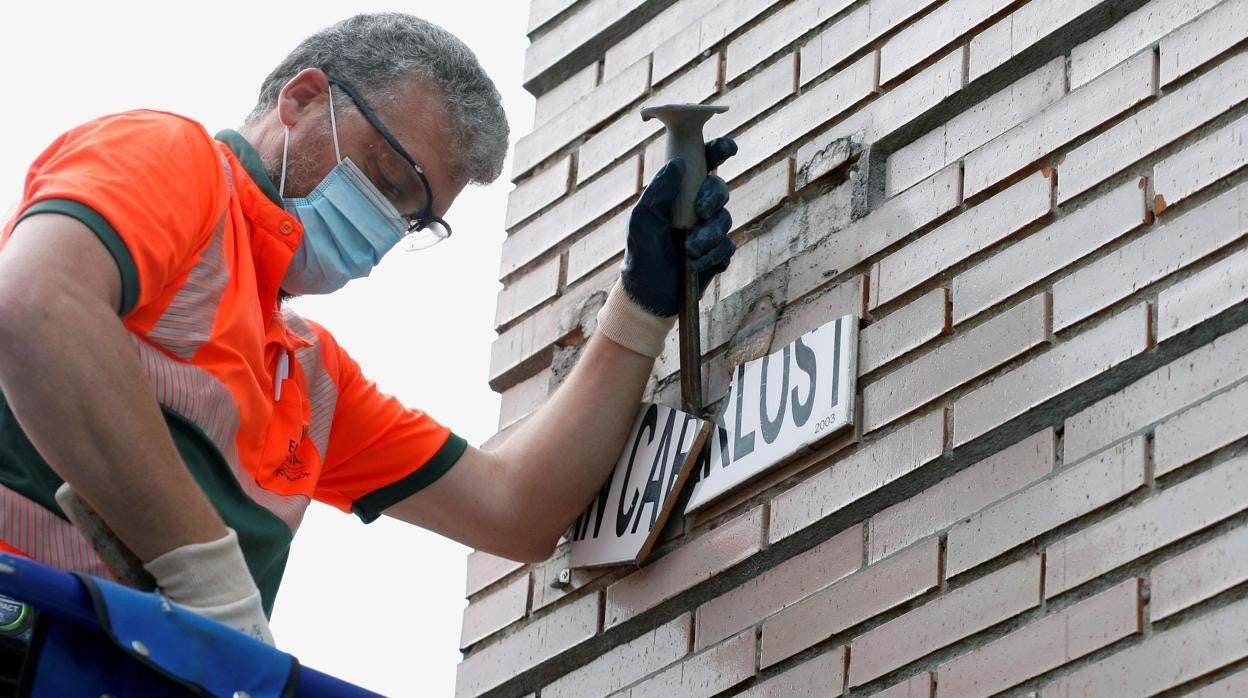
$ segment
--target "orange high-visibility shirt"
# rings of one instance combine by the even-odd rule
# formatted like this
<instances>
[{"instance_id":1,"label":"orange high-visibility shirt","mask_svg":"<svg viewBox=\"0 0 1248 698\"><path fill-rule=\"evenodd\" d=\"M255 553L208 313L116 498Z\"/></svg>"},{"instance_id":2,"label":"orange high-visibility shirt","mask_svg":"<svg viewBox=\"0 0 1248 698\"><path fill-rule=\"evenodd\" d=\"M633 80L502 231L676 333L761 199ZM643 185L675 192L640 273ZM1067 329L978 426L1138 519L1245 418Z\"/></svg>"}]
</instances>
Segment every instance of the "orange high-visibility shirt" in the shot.
<instances>
[{"instance_id":1,"label":"orange high-visibility shirt","mask_svg":"<svg viewBox=\"0 0 1248 698\"><path fill-rule=\"evenodd\" d=\"M372 521L385 509L435 481L457 461L467 444L421 411L407 408L379 391L325 329L278 305L279 286L303 233L298 221L283 206L255 151L237 132L225 131L215 141L198 123L174 114L136 110L97 119L63 134L38 157L29 170L19 210L4 228L0 251L21 219L46 212L74 217L92 229L116 260L123 284L121 318L184 459L229 526L237 530L251 569L270 609L292 537L311 498ZM0 422L0 538L37 559L65 568L104 574L101 563L75 529L67 525L52 496L60 481L24 438L5 401Z\"/></svg>"}]
</instances>

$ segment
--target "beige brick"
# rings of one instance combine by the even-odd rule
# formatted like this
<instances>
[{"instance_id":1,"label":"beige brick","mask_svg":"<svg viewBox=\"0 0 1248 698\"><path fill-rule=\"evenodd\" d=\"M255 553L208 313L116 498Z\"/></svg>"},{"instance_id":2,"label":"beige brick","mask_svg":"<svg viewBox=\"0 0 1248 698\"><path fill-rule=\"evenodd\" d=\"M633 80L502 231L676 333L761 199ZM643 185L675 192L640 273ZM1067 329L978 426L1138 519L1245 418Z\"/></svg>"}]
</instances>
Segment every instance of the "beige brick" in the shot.
<instances>
[{"instance_id":1,"label":"beige brick","mask_svg":"<svg viewBox=\"0 0 1248 698\"><path fill-rule=\"evenodd\" d=\"M1228 0L1219 6L1212 9L1193 22L1163 38L1160 43L1160 79L1163 86L1167 85L1201 66L1242 41L1248 33L1248 3L1243 0Z\"/></svg>"},{"instance_id":2,"label":"beige brick","mask_svg":"<svg viewBox=\"0 0 1248 698\"><path fill-rule=\"evenodd\" d=\"M572 244L568 250L567 283L573 283L597 269L610 259L622 255L627 235L627 227L632 211L631 207L622 210L596 226L587 234Z\"/></svg>"},{"instance_id":3,"label":"beige brick","mask_svg":"<svg viewBox=\"0 0 1248 698\"><path fill-rule=\"evenodd\" d=\"M630 110L623 113L600 131L589 138L578 150L577 182L582 183L606 168L626 153L641 145L645 140L659 133L663 127L658 119L643 120L638 110ZM719 60L717 55L713 55L678 77L670 84L656 91L644 100L644 106L678 103L700 103L716 91L719 77ZM718 133L717 124L710 122L706 131Z\"/></svg>"},{"instance_id":4,"label":"beige brick","mask_svg":"<svg viewBox=\"0 0 1248 698\"><path fill-rule=\"evenodd\" d=\"M793 142L847 111L876 91L876 54L869 54L836 75L806 92L743 132L738 139L739 152L718 169L719 175L729 182L764 161Z\"/></svg>"},{"instance_id":5,"label":"beige brick","mask_svg":"<svg viewBox=\"0 0 1248 698\"><path fill-rule=\"evenodd\" d=\"M850 455L838 458L826 469L774 498L771 505L769 535L773 543L815 523L942 455L946 437L945 416L942 408L923 416L884 437L861 447Z\"/></svg>"},{"instance_id":6,"label":"beige brick","mask_svg":"<svg viewBox=\"0 0 1248 698\"><path fill-rule=\"evenodd\" d=\"M571 155L556 161L550 166L519 182L509 195L508 200L505 226L509 230L546 206L556 201L568 191L571 171Z\"/></svg>"},{"instance_id":7,"label":"beige brick","mask_svg":"<svg viewBox=\"0 0 1248 698\"><path fill-rule=\"evenodd\" d=\"M1248 375L1248 328L1242 328L1220 337L1140 379L1118 392L1101 400L1066 420L1064 431L1064 451L1067 462L1073 462L1124 436L1135 432L1199 400L1218 389L1232 384Z\"/></svg>"},{"instance_id":8,"label":"beige brick","mask_svg":"<svg viewBox=\"0 0 1248 698\"><path fill-rule=\"evenodd\" d=\"M890 155L886 164L886 194L890 196L907 188L949 163L957 160L1018 124L1032 117L1065 95L1064 73L1065 60L1057 58L968 109L955 115L939 127Z\"/></svg>"},{"instance_id":9,"label":"beige brick","mask_svg":"<svg viewBox=\"0 0 1248 698\"><path fill-rule=\"evenodd\" d=\"M1248 458L1242 456L1166 489L1146 500L1055 543L1046 550L1046 596L1053 597L1148 553L1171 543L1243 510L1248 504Z\"/></svg>"},{"instance_id":10,"label":"beige brick","mask_svg":"<svg viewBox=\"0 0 1248 698\"><path fill-rule=\"evenodd\" d=\"M795 41L811 29L818 26L852 4L854 0L795 0L757 24L729 43L726 52L726 81L731 82Z\"/></svg>"},{"instance_id":11,"label":"beige brick","mask_svg":"<svg viewBox=\"0 0 1248 698\"><path fill-rule=\"evenodd\" d=\"M1070 87L1074 89L1085 84L1136 53L1153 44L1175 28L1187 22L1219 2L1221 0L1153 0L1091 39L1073 48L1070 53Z\"/></svg>"},{"instance_id":12,"label":"beige brick","mask_svg":"<svg viewBox=\"0 0 1248 698\"><path fill-rule=\"evenodd\" d=\"M569 545L561 545L553 557L541 563L533 565L531 569L532 585L531 612L536 612L560 600L577 594L579 590L607 573L610 568L569 568ZM565 570L569 572L567 584L559 582L559 574Z\"/></svg>"},{"instance_id":13,"label":"beige brick","mask_svg":"<svg viewBox=\"0 0 1248 698\"><path fill-rule=\"evenodd\" d=\"M1122 247L1056 282L1053 287L1054 330L1059 331L1075 323L1235 241L1248 232L1248 185L1242 185L1208 202L1138 236Z\"/></svg>"},{"instance_id":14,"label":"beige brick","mask_svg":"<svg viewBox=\"0 0 1248 698\"><path fill-rule=\"evenodd\" d=\"M593 637L598 629L599 594L593 592L533 621L497 642L484 647L463 660L457 667L456 696L473 696L495 688L519 674Z\"/></svg>"},{"instance_id":15,"label":"beige brick","mask_svg":"<svg viewBox=\"0 0 1248 698\"><path fill-rule=\"evenodd\" d=\"M859 686L959 640L1038 605L1041 594L1040 584L1042 571L1040 555L1036 555L1019 561L927 603L857 637L850 644L849 686Z\"/></svg>"},{"instance_id":16,"label":"beige brick","mask_svg":"<svg viewBox=\"0 0 1248 698\"><path fill-rule=\"evenodd\" d=\"M1042 690L1042 698L1073 698L1077 696L1120 696L1153 695L1208 673L1248 655L1248 600L1241 600L1178 626L1154 633L1139 644L1132 646L1056 679Z\"/></svg>"},{"instance_id":17,"label":"beige brick","mask_svg":"<svg viewBox=\"0 0 1248 698\"><path fill-rule=\"evenodd\" d=\"M776 4L778 0L723 0L707 12L704 2L699 3L705 12L696 23L688 26L657 47L653 55L653 78L655 82L661 81L744 25ZM845 0L834 0L841 3Z\"/></svg>"},{"instance_id":18,"label":"beige brick","mask_svg":"<svg viewBox=\"0 0 1248 698\"><path fill-rule=\"evenodd\" d=\"M965 47L958 47L919 73L885 93L871 106L872 114L871 125L867 141L874 142L897 130L960 90L965 83Z\"/></svg>"},{"instance_id":19,"label":"beige brick","mask_svg":"<svg viewBox=\"0 0 1248 698\"><path fill-rule=\"evenodd\" d=\"M864 432L868 432L890 423L1041 344L1048 342L1048 295L1043 293L1027 300L974 328L960 333L940 347L909 362L866 386L863 392Z\"/></svg>"},{"instance_id":20,"label":"beige brick","mask_svg":"<svg viewBox=\"0 0 1248 698\"><path fill-rule=\"evenodd\" d=\"M901 683L896 684L878 692L873 693L874 698L935 698L935 686L932 672L922 672Z\"/></svg>"},{"instance_id":21,"label":"beige brick","mask_svg":"<svg viewBox=\"0 0 1248 698\"><path fill-rule=\"evenodd\" d=\"M717 646L690 658L635 686L622 696L629 698L668 698L672 696L695 698L708 698L741 683L755 674L756 640L753 631L747 631Z\"/></svg>"},{"instance_id":22,"label":"beige brick","mask_svg":"<svg viewBox=\"0 0 1248 698\"><path fill-rule=\"evenodd\" d=\"M558 295L560 279L560 259L555 257L535 267L523 274L512 277L499 293L496 306L495 328L501 328L526 313Z\"/></svg>"},{"instance_id":23,"label":"beige brick","mask_svg":"<svg viewBox=\"0 0 1248 698\"><path fill-rule=\"evenodd\" d=\"M1058 193L1058 202L1064 202L1108 178L1153 151L1169 144L1248 98L1248 52L1229 59L1198 79L1172 92L1068 153L1062 162Z\"/></svg>"},{"instance_id":24,"label":"beige brick","mask_svg":"<svg viewBox=\"0 0 1248 698\"><path fill-rule=\"evenodd\" d=\"M590 696L604 696L621 689L679 660L688 654L691 625L691 615L686 613L635 639L600 655L586 665L564 674L541 690L543 698L584 698Z\"/></svg>"},{"instance_id":25,"label":"beige brick","mask_svg":"<svg viewBox=\"0 0 1248 698\"><path fill-rule=\"evenodd\" d=\"M505 429L530 414L546 401L548 396L551 377L551 369L545 369L531 377L524 380L502 393L500 406L499 429Z\"/></svg>"},{"instance_id":26,"label":"beige brick","mask_svg":"<svg viewBox=\"0 0 1248 698\"><path fill-rule=\"evenodd\" d=\"M825 283L829 277L852 268L910 235L957 207L960 202L960 168L955 163L916 186L882 204L879 208L823 241L790 263L789 294L799 296Z\"/></svg>"},{"instance_id":27,"label":"beige brick","mask_svg":"<svg viewBox=\"0 0 1248 698\"><path fill-rule=\"evenodd\" d=\"M871 4L866 4L850 12L808 40L800 49L800 84L805 85L843 62L867 45L871 39ZM802 27L794 27L790 32L800 32ZM804 25L808 28L814 25Z\"/></svg>"},{"instance_id":28,"label":"beige brick","mask_svg":"<svg viewBox=\"0 0 1248 698\"><path fill-rule=\"evenodd\" d=\"M515 145L513 156L513 175L519 175L528 171L582 134L592 129L622 109L645 95L649 87L649 59L638 62L625 71L595 87L567 108L518 140ZM612 0L612 2L635 2L638 0ZM534 50L532 45L526 55L531 55Z\"/></svg>"},{"instance_id":29,"label":"beige brick","mask_svg":"<svg viewBox=\"0 0 1248 698\"><path fill-rule=\"evenodd\" d=\"M1145 480L1145 451L1143 437L1138 437L1116 447L1093 460L1068 469L970 517L952 528L947 537L946 572L951 577L970 569L1042 534L1125 496L1143 485Z\"/></svg>"},{"instance_id":30,"label":"beige brick","mask_svg":"<svg viewBox=\"0 0 1248 698\"><path fill-rule=\"evenodd\" d=\"M523 567L524 563L513 561L484 552L474 550L468 554L467 559L466 586L465 595L470 597L515 571Z\"/></svg>"},{"instance_id":31,"label":"beige brick","mask_svg":"<svg viewBox=\"0 0 1248 698\"><path fill-rule=\"evenodd\" d=\"M569 108L579 99L593 90L598 83L598 63L593 63L578 71L564 81L553 87L547 92L537 96L535 103L534 128L540 126Z\"/></svg>"},{"instance_id":32,"label":"beige brick","mask_svg":"<svg viewBox=\"0 0 1248 698\"><path fill-rule=\"evenodd\" d=\"M529 596L529 579L527 575L523 575L501 587L476 598L464 609L461 628L460 649L469 647L492 634L525 617Z\"/></svg>"},{"instance_id":33,"label":"beige brick","mask_svg":"<svg viewBox=\"0 0 1248 698\"><path fill-rule=\"evenodd\" d=\"M874 309L899 297L936 275L1046 216L1051 212L1052 181L1046 174L1038 172L975 207L965 210L955 218L880 261L872 274L872 297L870 307Z\"/></svg>"},{"instance_id":34,"label":"beige brick","mask_svg":"<svg viewBox=\"0 0 1248 698\"><path fill-rule=\"evenodd\" d=\"M629 158L589 184L579 189L554 206L543 215L511 234L503 243L501 257L500 278L506 277L551 249L564 239L587 226L614 208L635 196L639 190L637 158Z\"/></svg>"},{"instance_id":35,"label":"beige brick","mask_svg":"<svg viewBox=\"0 0 1248 698\"><path fill-rule=\"evenodd\" d=\"M1191 693L1187 694L1188 698L1237 698L1248 694L1248 670L1242 670L1225 678L1208 685Z\"/></svg>"},{"instance_id":36,"label":"beige brick","mask_svg":"<svg viewBox=\"0 0 1248 698\"><path fill-rule=\"evenodd\" d=\"M1160 476L1173 471L1212 451L1229 444L1248 434L1248 423L1230 416L1248 413L1248 381L1216 396L1162 422L1156 427L1154 458L1156 475Z\"/></svg>"},{"instance_id":37,"label":"beige brick","mask_svg":"<svg viewBox=\"0 0 1248 698\"><path fill-rule=\"evenodd\" d=\"M1233 173L1248 164L1248 116L1237 120L1179 152L1157 163L1154 168L1155 207L1158 214L1162 214L1171 206L1219 180Z\"/></svg>"},{"instance_id":38,"label":"beige brick","mask_svg":"<svg viewBox=\"0 0 1248 698\"><path fill-rule=\"evenodd\" d=\"M969 73L968 80L975 80L1052 34L1065 25L1078 20L1080 16L1099 5L1101 0L1032 0L975 36L970 42Z\"/></svg>"},{"instance_id":39,"label":"beige brick","mask_svg":"<svg viewBox=\"0 0 1248 698\"><path fill-rule=\"evenodd\" d=\"M1154 67L1156 60L1154 53L1146 52L1138 55L1079 89L1072 92L1035 115L968 154L965 159L965 196L971 197L1039 161L1047 155L1059 150L1066 144L1152 96L1155 91Z\"/></svg>"},{"instance_id":40,"label":"beige brick","mask_svg":"<svg viewBox=\"0 0 1248 698\"><path fill-rule=\"evenodd\" d=\"M991 695L1079 658L1130 635L1142 632L1141 581L1137 578L1132 578L1063 610L1049 615L984 646L941 665L936 673L941 692L969 698Z\"/></svg>"},{"instance_id":41,"label":"beige brick","mask_svg":"<svg viewBox=\"0 0 1248 698\"><path fill-rule=\"evenodd\" d=\"M824 292L810 295L800 303L787 305L777 323L771 346L777 348L788 345L803 335L836 319L845 315L851 315L860 318L865 316L866 287L867 279L864 274L847 279Z\"/></svg>"},{"instance_id":42,"label":"beige brick","mask_svg":"<svg viewBox=\"0 0 1248 698\"><path fill-rule=\"evenodd\" d=\"M645 5L645 0L597 0L585 4L565 20L532 41L525 52L523 74L523 81L527 83L545 73L589 40L610 30L612 26ZM547 6L561 4L567 6L566 0L542 0Z\"/></svg>"},{"instance_id":43,"label":"beige brick","mask_svg":"<svg viewBox=\"0 0 1248 698\"><path fill-rule=\"evenodd\" d=\"M576 3L576 0L533 0L530 5L529 19L527 31L530 32L544 25L556 16Z\"/></svg>"},{"instance_id":44,"label":"beige brick","mask_svg":"<svg viewBox=\"0 0 1248 698\"><path fill-rule=\"evenodd\" d=\"M677 0L631 33L619 37L618 41L608 47L602 57L602 71L604 80L614 76L654 51L662 43L686 27L696 22L702 13L706 10L704 1L696 0Z\"/></svg>"},{"instance_id":45,"label":"beige brick","mask_svg":"<svg viewBox=\"0 0 1248 698\"><path fill-rule=\"evenodd\" d=\"M950 312L950 294L948 288L937 288L885 317L863 328L860 333L859 362L859 375L865 375L879 368L936 338L951 331Z\"/></svg>"},{"instance_id":46,"label":"beige brick","mask_svg":"<svg viewBox=\"0 0 1248 698\"><path fill-rule=\"evenodd\" d=\"M950 0L897 34L885 44L881 51L880 83L885 84L955 41L981 23L1014 4L1018 0Z\"/></svg>"},{"instance_id":47,"label":"beige brick","mask_svg":"<svg viewBox=\"0 0 1248 698\"><path fill-rule=\"evenodd\" d=\"M805 662L776 676L757 684L740 694L741 698L835 698L842 695L845 664L845 649L840 647Z\"/></svg>"},{"instance_id":48,"label":"beige brick","mask_svg":"<svg viewBox=\"0 0 1248 698\"><path fill-rule=\"evenodd\" d=\"M758 576L699 607L697 613L695 648L701 649L725 639L858 570L862 563L863 526L856 525L805 552L782 562Z\"/></svg>"},{"instance_id":49,"label":"beige brick","mask_svg":"<svg viewBox=\"0 0 1248 698\"><path fill-rule=\"evenodd\" d=\"M970 318L1076 262L1089 254L1149 222L1146 193L1141 183L1129 182L1071 212L1066 212L1048 225L954 278L952 285L953 297L953 321L958 323Z\"/></svg>"},{"instance_id":50,"label":"beige brick","mask_svg":"<svg viewBox=\"0 0 1248 698\"><path fill-rule=\"evenodd\" d=\"M761 506L697 538L688 541L681 547L634 572L608 587L606 605L606 627L612 627L697 585L753 555L761 549L764 513Z\"/></svg>"},{"instance_id":51,"label":"beige brick","mask_svg":"<svg viewBox=\"0 0 1248 698\"><path fill-rule=\"evenodd\" d=\"M797 91L796 83L798 56L797 52L791 52L781 57L753 76L733 88L722 93L711 102L716 105L725 105L729 107L728 111L715 117L713 124L714 132L718 134L730 134Z\"/></svg>"},{"instance_id":52,"label":"beige brick","mask_svg":"<svg viewBox=\"0 0 1248 698\"><path fill-rule=\"evenodd\" d=\"M1248 252L1240 251L1212 265L1198 273L1161 292L1158 299L1158 339L1163 340L1207 320L1248 297Z\"/></svg>"},{"instance_id":53,"label":"beige brick","mask_svg":"<svg viewBox=\"0 0 1248 698\"><path fill-rule=\"evenodd\" d=\"M937 587L940 582L938 541L929 540L902 553L863 570L785 609L763 623L760 666L765 667L775 664L826 639Z\"/></svg>"},{"instance_id":54,"label":"beige brick","mask_svg":"<svg viewBox=\"0 0 1248 698\"><path fill-rule=\"evenodd\" d=\"M1248 527L1242 526L1158 564L1151 572L1150 618L1155 622L1207 599L1248 579Z\"/></svg>"},{"instance_id":55,"label":"beige brick","mask_svg":"<svg viewBox=\"0 0 1248 698\"><path fill-rule=\"evenodd\" d=\"M791 161L786 159L781 161L743 182L735 184L727 207L733 219L732 232L740 230L753 223L782 204L791 192ZM734 254L733 265L737 262Z\"/></svg>"},{"instance_id":56,"label":"beige brick","mask_svg":"<svg viewBox=\"0 0 1248 698\"><path fill-rule=\"evenodd\" d=\"M1046 429L996 453L940 482L917 495L884 510L872 517L869 530L869 562L873 563L898 551L927 536L942 530L1009 496L1048 475L1054 467L1055 435L1053 429Z\"/></svg>"},{"instance_id":57,"label":"beige brick","mask_svg":"<svg viewBox=\"0 0 1248 698\"><path fill-rule=\"evenodd\" d=\"M953 406L953 441L955 446L963 444L1075 386L1146 350L1149 346L1148 326L1149 316L1147 303L1126 310L1078 336L1057 345L1031 360L958 399Z\"/></svg>"}]
</instances>

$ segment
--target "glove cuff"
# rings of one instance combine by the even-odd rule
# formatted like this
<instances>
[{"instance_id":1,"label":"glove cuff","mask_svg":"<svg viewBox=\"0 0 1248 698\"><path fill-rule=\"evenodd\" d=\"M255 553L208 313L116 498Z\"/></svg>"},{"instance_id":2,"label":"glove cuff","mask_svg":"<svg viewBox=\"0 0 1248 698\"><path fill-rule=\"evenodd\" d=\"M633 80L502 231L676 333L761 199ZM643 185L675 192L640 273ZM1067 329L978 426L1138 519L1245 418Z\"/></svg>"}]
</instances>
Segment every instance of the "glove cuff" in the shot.
<instances>
[{"instance_id":1,"label":"glove cuff","mask_svg":"<svg viewBox=\"0 0 1248 698\"><path fill-rule=\"evenodd\" d=\"M598 331L616 343L639 354L652 358L657 358L663 350L666 337L676 322L676 316L664 318L655 315L641 306L628 295L621 282L617 282L610 292L606 302L598 314Z\"/></svg>"},{"instance_id":2,"label":"glove cuff","mask_svg":"<svg viewBox=\"0 0 1248 698\"><path fill-rule=\"evenodd\" d=\"M144 565L160 589L170 600L185 606L196 608L233 604L257 593L257 587L251 576L234 530L227 527L227 535L216 541L188 544L167 552Z\"/></svg>"}]
</instances>

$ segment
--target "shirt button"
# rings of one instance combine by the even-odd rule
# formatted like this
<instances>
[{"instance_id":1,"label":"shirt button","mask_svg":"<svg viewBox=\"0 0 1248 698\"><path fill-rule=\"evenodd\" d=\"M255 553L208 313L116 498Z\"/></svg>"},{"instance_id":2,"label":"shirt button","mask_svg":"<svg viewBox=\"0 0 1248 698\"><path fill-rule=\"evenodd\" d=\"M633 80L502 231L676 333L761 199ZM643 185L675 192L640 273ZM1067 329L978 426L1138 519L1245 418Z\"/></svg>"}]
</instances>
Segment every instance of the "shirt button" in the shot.
<instances>
[{"instance_id":1,"label":"shirt button","mask_svg":"<svg viewBox=\"0 0 1248 698\"><path fill-rule=\"evenodd\" d=\"M294 227L291 221L287 220L283 220L279 225L279 229L282 235L290 235Z\"/></svg>"}]
</instances>

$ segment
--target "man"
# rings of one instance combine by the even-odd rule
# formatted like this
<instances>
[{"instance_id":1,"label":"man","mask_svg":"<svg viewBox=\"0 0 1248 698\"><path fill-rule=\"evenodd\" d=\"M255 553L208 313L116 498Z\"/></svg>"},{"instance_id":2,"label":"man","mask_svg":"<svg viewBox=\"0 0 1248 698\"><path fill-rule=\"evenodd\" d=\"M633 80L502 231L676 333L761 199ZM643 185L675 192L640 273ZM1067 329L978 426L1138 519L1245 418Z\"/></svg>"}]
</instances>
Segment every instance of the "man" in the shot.
<instances>
[{"instance_id":1,"label":"man","mask_svg":"<svg viewBox=\"0 0 1248 698\"><path fill-rule=\"evenodd\" d=\"M141 560L169 600L271 642L267 622L294 531L313 497L370 521L383 514L434 530L476 548L521 561L543 560L603 482L624 444L643 386L675 318L677 270L667 227L684 164L676 160L658 172L632 214L621 278L599 316L599 327L565 384L507 442L491 453L473 448L429 416L380 393L326 330L280 306L285 296L331 292L368 272L396 244L428 245L450 236L446 210L467 183L489 183L500 174L508 134L497 92L469 49L442 29L408 15L355 16L306 39L264 81L257 106L241 128L211 137L197 123L179 116L142 110L104 117L63 134L31 165L20 205L0 240L0 548L64 568L108 575L89 543L66 521L54 494L67 481ZM698 194L699 223L686 248L704 286L732 257L726 185L712 176ZM707 146L712 167L736 150L726 138Z\"/></svg>"}]
</instances>

